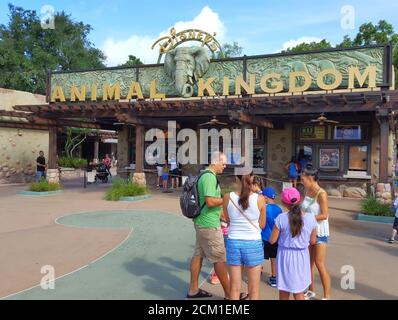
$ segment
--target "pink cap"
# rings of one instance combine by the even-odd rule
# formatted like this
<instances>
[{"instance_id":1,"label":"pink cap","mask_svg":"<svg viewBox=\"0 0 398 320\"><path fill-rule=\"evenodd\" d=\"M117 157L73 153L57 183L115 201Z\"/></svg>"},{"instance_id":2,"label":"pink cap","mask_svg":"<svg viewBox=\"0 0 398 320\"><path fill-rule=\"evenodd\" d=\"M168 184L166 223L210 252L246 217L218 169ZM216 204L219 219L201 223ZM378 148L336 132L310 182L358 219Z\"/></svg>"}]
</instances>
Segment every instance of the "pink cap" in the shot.
<instances>
[{"instance_id":1,"label":"pink cap","mask_svg":"<svg viewBox=\"0 0 398 320\"><path fill-rule=\"evenodd\" d=\"M299 192L296 188L292 187L288 187L290 188L286 188L282 191L281 196L282 202L288 205L292 205L300 202L301 197Z\"/></svg>"}]
</instances>

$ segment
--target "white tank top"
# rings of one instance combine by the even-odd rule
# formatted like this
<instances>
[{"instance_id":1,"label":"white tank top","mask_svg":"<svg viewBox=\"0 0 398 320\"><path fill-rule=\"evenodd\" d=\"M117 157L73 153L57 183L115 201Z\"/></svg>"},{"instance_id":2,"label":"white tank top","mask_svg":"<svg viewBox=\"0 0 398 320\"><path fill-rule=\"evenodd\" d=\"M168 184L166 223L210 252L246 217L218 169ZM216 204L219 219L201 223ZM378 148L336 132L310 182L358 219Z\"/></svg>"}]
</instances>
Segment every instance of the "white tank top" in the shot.
<instances>
[{"instance_id":1,"label":"white tank top","mask_svg":"<svg viewBox=\"0 0 398 320\"><path fill-rule=\"evenodd\" d=\"M305 196L301 206L302 206L302 210L306 213L310 213L314 215L315 216L319 214L320 214L320 206L318 202L319 201L314 201L314 198L307 196ZM324 220L321 220L317 221L317 236L324 237L324 236L328 236L330 235L329 230L329 226L328 219Z\"/></svg>"},{"instance_id":2,"label":"white tank top","mask_svg":"<svg viewBox=\"0 0 398 320\"><path fill-rule=\"evenodd\" d=\"M257 203L259 194L254 193L249 196L249 207L245 210L241 209L257 228L257 229L249 222L235 206L230 200L227 207L227 211L229 216L230 222L228 233L228 238L238 240L261 240L261 234L258 219L259 221L260 213ZM234 203L239 206L239 196L235 193L231 191L230 196Z\"/></svg>"}]
</instances>

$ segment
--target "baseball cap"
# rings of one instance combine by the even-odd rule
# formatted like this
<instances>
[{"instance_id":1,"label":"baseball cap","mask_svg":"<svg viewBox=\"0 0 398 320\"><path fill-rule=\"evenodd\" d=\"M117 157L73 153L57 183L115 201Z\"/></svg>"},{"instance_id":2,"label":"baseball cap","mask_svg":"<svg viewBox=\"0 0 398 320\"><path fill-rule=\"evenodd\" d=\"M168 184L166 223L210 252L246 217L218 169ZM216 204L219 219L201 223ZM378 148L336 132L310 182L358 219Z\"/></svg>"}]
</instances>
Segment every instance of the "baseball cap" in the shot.
<instances>
[{"instance_id":1,"label":"baseball cap","mask_svg":"<svg viewBox=\"0 0 398 320\"><path fill-rule=\"evenodd\" d=\"M290 188L286 188L282 191L281 196L282 202L288 205L293 205L300 202L301 197L299 192L296 188L292 187L288 187Z\"/></svg>"},{"instance_id":2,"label":"baseball cap","mask_svg":"<svg viewBox=\"0 0 398 320\"><path fill-rule=\"evenodd\" d=\"M273 199L275 199L276 195L276 191L271 187L266 187L268 188L263 189L262 194L268 198Z\"/></svg>"}]
</instances>

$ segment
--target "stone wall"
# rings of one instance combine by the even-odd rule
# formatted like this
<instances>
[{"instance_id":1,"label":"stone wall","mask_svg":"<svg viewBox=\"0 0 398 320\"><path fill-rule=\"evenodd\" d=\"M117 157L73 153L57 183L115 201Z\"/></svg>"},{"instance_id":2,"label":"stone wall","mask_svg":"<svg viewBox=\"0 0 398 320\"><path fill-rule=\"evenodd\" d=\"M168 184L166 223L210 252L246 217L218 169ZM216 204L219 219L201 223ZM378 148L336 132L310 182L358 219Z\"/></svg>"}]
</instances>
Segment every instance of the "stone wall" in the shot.
<instances>
[{"instance_id":1,"label":"stone wall","mask_svg":"<svg viewBox=\"0 0 398 320\"><path fill-rule=\"evenodd\" d=\"M267 138L267 169L266 169L268 177L280 179L286 175L284 167L287 162L291 159L292 155L292 125L289 123L285 123L285 127L283 130L277 129L268 129Z\"/></svg>"},{"instance_id":2,"label":"stone wall","mask_svg":"<svg viewBox=\"0 0 398 320\"><path fill-rule=\"evenodd\" d=\"M0 184L9 183L23 183L33 181L36 170L36 159L40 150L44 151L46 159L48 156L48 146L49 142L48 131L5 128L0 127ZM0 88L0 109L7 110L13 110L13 106L17 105L36 104L45 104L45 96L19 91ZM0 120L11 121L10 117L0 117Z\"/></svg>"}]
</instances>

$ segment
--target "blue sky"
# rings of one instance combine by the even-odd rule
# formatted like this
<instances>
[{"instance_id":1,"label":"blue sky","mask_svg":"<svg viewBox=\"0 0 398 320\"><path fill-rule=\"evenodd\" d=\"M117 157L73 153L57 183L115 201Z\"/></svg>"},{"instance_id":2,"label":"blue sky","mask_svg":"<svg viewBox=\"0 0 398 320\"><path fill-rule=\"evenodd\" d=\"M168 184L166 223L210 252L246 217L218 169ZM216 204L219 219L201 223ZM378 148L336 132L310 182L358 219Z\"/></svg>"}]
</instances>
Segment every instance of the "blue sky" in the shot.
<instances>
[{"instance_id":1,"label":"blue sky","mask_svg":"<svg viewBox=\"0 0 398 320\"><path fill-rule=\"evenodd\" d=\"M394 0L363 1L355 0L338 1L286 0L282 1L256 0L237 1L233 0L225 1L155 1L100 0L74 1L50 0L8 1L0 0L0 23L7 23L8 2L30 9L40 10L43 5L52 5L55 10L70 13L75 20L90 24L94 28L89 39L108 56L107 65L114 65L124 61L129 54L135 54L147 63L155 62L157 53L149 49L150 44L162 34L164 34L173 26L182 27L197 26L210 32L217 31L219 42L229 42L238 41L247 55L272 53L298 41L325 38L333 44L340 42L345 34L355 35L360 24L370 21L374 23L383 18L392 23L398 33L398 1ZM355 29L342 29L341 24L341 8L345 5L352 5L355 10Z\"/></svg>"}]
</instances>

